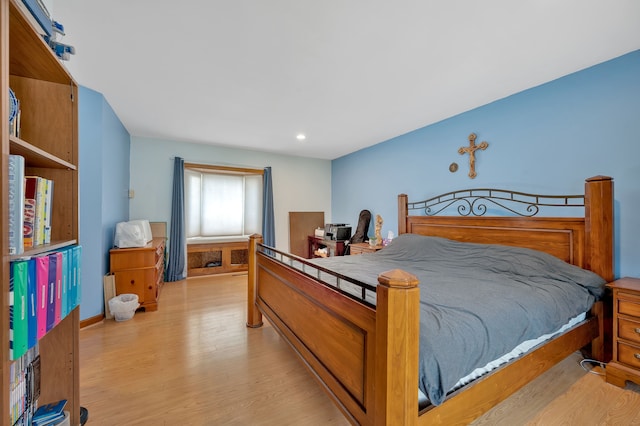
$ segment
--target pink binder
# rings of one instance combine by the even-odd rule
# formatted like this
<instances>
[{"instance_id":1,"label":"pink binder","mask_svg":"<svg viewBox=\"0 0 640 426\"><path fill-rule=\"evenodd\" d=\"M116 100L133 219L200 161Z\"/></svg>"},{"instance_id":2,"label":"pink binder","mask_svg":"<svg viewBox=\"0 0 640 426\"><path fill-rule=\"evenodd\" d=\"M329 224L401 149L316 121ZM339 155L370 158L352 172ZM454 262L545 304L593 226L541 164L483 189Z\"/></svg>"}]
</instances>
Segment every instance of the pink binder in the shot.
<instances>
[{"instance_id":1,"label":"pink binder","mask_svg":"<svg viewBox=\"0 0 640 426\"><path fill-rule=\"evenodd\" d=\"M46 255L35 258L36 264L36 277L37 299L37 308L36 312L37 318L37 338L40 339L46 334L47 330L46 324L47 322L47 289L49 273L49 257Z\"/></svg>"}]
</instances>

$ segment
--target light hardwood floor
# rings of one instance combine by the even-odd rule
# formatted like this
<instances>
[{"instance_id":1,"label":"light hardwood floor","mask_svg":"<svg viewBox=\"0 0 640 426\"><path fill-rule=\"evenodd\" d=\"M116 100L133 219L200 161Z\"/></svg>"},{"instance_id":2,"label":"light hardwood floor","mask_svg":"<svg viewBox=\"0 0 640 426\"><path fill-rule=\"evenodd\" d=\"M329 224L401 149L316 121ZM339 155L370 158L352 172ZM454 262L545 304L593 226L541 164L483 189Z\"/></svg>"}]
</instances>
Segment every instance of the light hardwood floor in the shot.
<instances>
[{"instance_id":1,"label":"light hardwood floor","mask_svg":"<svg viewBox=\"0 0 640 426\"><path fill-rule=\"evenodd\" d=\"M110 320L82 329L80 333L81 405L89 409L89 425L348 425L346 420L287 345L268 324L258 329L246 329L246 276L202 277L165 285L161 294L158 312L138 312L130 321L118 322ZM623 425L640 424L640 394L607 384L602 377L585 372L578 364L579 356L575 354L476 421L473 425Z\"/></svg>"}]
</instances>

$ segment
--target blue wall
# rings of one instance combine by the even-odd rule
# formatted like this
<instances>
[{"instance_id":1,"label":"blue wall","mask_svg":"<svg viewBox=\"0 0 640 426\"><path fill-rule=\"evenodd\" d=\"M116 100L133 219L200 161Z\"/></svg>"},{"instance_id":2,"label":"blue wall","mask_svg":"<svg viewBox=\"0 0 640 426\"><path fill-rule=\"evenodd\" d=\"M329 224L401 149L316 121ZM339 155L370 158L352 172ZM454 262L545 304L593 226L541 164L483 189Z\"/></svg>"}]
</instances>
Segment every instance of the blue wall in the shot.
<instances>
[{"instance_id":1,"label":"blue wall","mask_svg":"<svg viewBox=\"0 0 640 426\"><path fill-rule=\"evenodd\" d=\"M79 90L79 211L79 225L80 243L83 247L81 277L83 286L80 316L83 320L104 313L103 278L109 269L108 251L112 246L115 223L128 219L129 152L130 138L128 133L104 98L102 94L81 86Z\"/></svg>"},{"instance_id":2,"label":"blue wall","mask_svg":"<svg viewBox=\"0 0 640 426\"><path fill-rule=\"evenodd\" d=\"M410 200L420 200L451 190L479 187L495 187L536 193L559 194L583 193L585 178L597 175L613 176L615 188L615 276L640 276L640 260L637 253L637 243L640 239L640 184L639 135L640 105L640 50L414 131L332 161L332 217L334 222L346 222L356 226L360 209L370 209L373 215L380 214L384 220L383 237L390 230L397 234L397 193L407 193ZM477 178L468 178L469 158L458 154L458 147L468 145L468 134L477 133L477 142L486 141L490 144L486 151L478 151L476 164ZM449 165L455 161L460 167L456 173L449 172Z\"/></svg>"}]
</instances>

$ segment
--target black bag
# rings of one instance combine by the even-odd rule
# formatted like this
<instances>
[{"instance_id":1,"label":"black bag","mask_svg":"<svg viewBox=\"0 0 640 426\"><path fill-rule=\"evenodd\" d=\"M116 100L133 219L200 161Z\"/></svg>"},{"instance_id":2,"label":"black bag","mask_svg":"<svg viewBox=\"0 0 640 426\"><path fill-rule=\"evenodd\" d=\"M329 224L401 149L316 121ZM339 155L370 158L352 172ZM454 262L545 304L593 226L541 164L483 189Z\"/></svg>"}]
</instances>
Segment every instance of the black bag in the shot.
<instances>
[{"instance_id":1,"label":"black bag","mask_svg":"<svg viewBox=\"0 0 640 426\"><path fill-rule=\"evenodd\" d=\"M355 232L351 238L348 244L357 243L361 243L365 242L368 238L368 229L370 224L371 218L371 212L368 210L362 210L360 213L357 227ZM347 255L350 253L350 248L347 244L344 254Z\"/></svg>"}]
</instances>

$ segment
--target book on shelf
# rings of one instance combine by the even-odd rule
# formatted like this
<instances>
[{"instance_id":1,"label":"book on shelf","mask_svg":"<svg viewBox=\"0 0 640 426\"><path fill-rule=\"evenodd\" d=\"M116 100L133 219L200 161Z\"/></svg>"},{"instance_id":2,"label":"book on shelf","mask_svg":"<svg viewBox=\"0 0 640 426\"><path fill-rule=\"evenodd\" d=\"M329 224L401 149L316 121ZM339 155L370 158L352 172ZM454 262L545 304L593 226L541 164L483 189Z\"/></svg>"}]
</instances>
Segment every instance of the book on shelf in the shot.
<instances>
[{"instance_id":1,"label":"book on shelf","mask_svg":"<svg viewBox=\"0 0 640 426\"><path fill-rule=\"evenodd\" d=\"M33 176L25 177L24 188L25 186L25 197L23 223L23 242L25 248L30 248L34 246L34 232L35 228L37 194L38 178Z\"/></svg>"},{"instance_id":2,"label":"book on shelf","mask_svg":"<svg viewBox=\"0 0 640 426\"><path fill-rule=\"evenodd\" d=\"M34 233L34 246L44 245L44 235L46 216L45 212L46 200L46 193L48 184L47 180L41 177L37 177L36 209Z\"/></svg>"},{"instance_id":3,"label":"book on shelf","mask_svg":"<svg viewBox=\"0 0 640 426\"><path fill-rule=\"evenodd\" d=\"M52 206L53 198L54 182L53 180L45 179L45 186L44 209L43 207L44 214L42 236L43 244L50 244L51 240L51 222Z\"/></svg>"},{"instance_id":4,"label":"book on shelf","mask_svg":"<svg viewBox=\"0 0 640 426\"><path fill-rule=\"evenodd\" d=\"M69 270L69 263L70 261L69 250L61 250L62 260L62 272L61 295L61 318L64 318L69 312L69 304L68 300L69 288L69 279L70 275Z\"/></svg>"},{"instance_id":5,"label":"book on shelf","mask_svg":"<svg viewBox=\"0 0 640 426\"><path fill-rule=\"evenodd\" d=\"M52 213L54 181L37 176L26 176L24 179L24 199L23 222L23 244L25 248L29 248L51 243L51 221Z\"/></svg>"},{"instance_id":6,"label":"book on shelf","mask_svg":"<svg viewBox=\"0 0 640 426\"><path fill-rule=\"evenodd\" d=\"M28 334L28 347L31 348L35 346L38 340L37 333L37 292L36 269L36 260L32 258L27 260L27 283L28 305Z\"/></svg>"},{"instance_id":7,"label":"book on shelf","mask_svg":"<svg viewBox=\"0 0 640 426\"><path fill-rule=\"evenodd\" d=\"M21 124L21 113L20 100L15 98L15 103L11 107L12 109L15 108L15 112L10 116L9 127L9 135L15 137L20 138L21 134L20 128ZM15 95L11 90L10 95L13 94L14 97Z\"/></svg>"},{"instance_id":8,"label":"book on shelf","mask_svg":"<svg viewBox=\"0 0 640 426\"><path fill-rule=\"evenodd\" d=\"M8 181L9 203L9 255L18 255L24 253L24 234L23 230L24 214L25 192L25 184L24 177L25 161L24 157L17 155L9 155Z\"/></svg>"},{"instance_id":9,"label":"book on shelf","mask_svg":"<svg viewBox=\"0 0 640 426\"><path fill-rule=\"evenodd\" d=\"M58 259L55 253L49 254L47 290L47 309L46 332L50 331L55 326L56 296L56 287L57 263Z\"/></svg>"},{"instance_id":10,"label":"book on shelf","mask_svg":"<svg viewBox=\"0 0 640 426\"><path fill-rule=\"evenodd\" d=\"M73 289L72 294L73 298L71 299L72 305L72 309L76 306L80 305L81 301L82 294L81 277L81 260L82 246L78 245L74 245L72 249L72 265L71 265L73 276Z\"/></svg>"},{"instance_id":11,"label":"book on shelf","mask_svg":"<svg viewBox=\"0 0 640 426\"><path fill-rule=\"evenodd\" d=\"M47 319L47 295L49 266L49 259L47 255L35 257L36 269L37 306L36 312L37 318L37 338L40 339L45 335L47 331L46 327Z\"/></svg>"},{"instance_id":12,"label":"book on shelf","mask_svg":"<svg viewBox=\"0 0 640 426\"><path fill-rule=\"evenodd\" d=\"M33 415L32 420L32 426L41 426L52 425L57 424L60 420L64 419L64 408L68 400L64 399L59 401L40 406Z\"/></svg>"},{"instance_id":13,"label":"book on shelf","mask_svg":"<svg viewBox=\"0 0 640 426\"><path fill-rule=\"evenodd\" d=\"M40 393L40 366L39 347L35 346L27 351L23 356L10 364L9 371L10 417L11 424L15 426L32 426L32 418L35 411Z\"/></svg>"},{"instance_id":14,"label":"book on shelf","mask_svg":"<svg viewBox=\"0 0 640 426\"><path fill-rule=\"evenodd\" d=\"M72 246L60 250L58 262L62 264L61 275L60 302L59 306L61 319L65 317L79 304L79 302L76 295L77 291L74 292L74 287L80 283L74 283L74 280L78 278L76 272L79 267L80 258L77 254L81 248L81 246ZM57 305L55 309L59 309Z\"/></svg>"},{"instance_id":15,"label":"book on shelf","mask_svg":"<svg viewBox=\"0 0 640 426\"><path fill-rule=\"evenodd\" d=\"M28 292L27 283L28 265L26 261L17 261L10 264L9 293L9 358L13 360L20 358L25 354L28 348Z\"/></svg>"}]
</instances>

